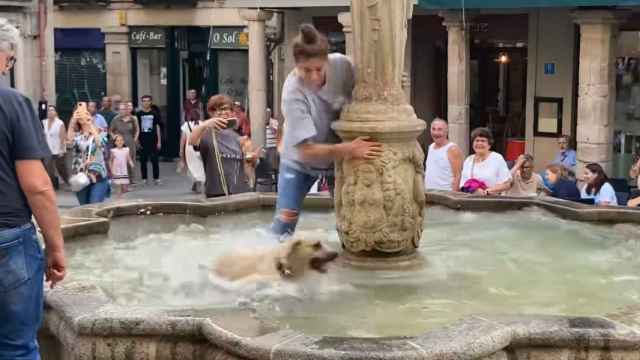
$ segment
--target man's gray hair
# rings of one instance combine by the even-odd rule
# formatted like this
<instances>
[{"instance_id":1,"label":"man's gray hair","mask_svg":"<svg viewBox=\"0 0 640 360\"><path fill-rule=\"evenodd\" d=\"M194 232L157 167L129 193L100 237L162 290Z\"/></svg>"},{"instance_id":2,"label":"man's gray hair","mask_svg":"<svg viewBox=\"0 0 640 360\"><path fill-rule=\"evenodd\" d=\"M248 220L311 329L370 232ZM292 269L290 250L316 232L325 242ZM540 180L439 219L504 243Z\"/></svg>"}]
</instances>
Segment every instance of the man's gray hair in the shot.
<instances>
[{"instance_id":1,"label":"man's gray hair","mask_svg":"<svg viewBox=\"0 0 640 360\"><path fill-rule=\"evenodd\" d=\"M16 49L20 38L18 29L14 26L8 22L8 20L4 18L0 18L0 52L7 52L12 51Z\"/></svg>"},{"instance_id":2,"label":"man's gray hair","mask_svg":"<svg viewBox=\"0 0 640 360\"><path fill-rule=\"evenodd\" d=\"M437 117L432 120L431 124L438 122L440 122L444 124L446 129L448 130L448 122L441 118Z\"/></svg>"}]
</instances>

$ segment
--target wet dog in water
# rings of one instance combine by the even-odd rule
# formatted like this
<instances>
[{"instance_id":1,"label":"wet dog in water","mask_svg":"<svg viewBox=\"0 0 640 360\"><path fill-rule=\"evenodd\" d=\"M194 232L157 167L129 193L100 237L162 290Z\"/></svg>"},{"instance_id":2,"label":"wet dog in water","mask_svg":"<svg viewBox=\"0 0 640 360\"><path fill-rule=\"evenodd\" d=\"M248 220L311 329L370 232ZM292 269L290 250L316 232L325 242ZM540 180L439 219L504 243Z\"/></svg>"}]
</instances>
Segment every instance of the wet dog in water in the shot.
<instances>
[{"instance_id":1,"label":"wet dog in water","mask_svg":"<svg viewBox=\"0 0 640 360\"><path fill-rule=\"evenodd\" d=\"M292 239L272 249L262 250L246 250L234 252L220 257L212 269L213 274L225 280L236 282L252 282L286 280L295 281L301 279L310 271L326 273L328 264L337 258L338 253L327 249L319 240L311 239L302 235L295 235Z\"/></svg>"}]
</instances>

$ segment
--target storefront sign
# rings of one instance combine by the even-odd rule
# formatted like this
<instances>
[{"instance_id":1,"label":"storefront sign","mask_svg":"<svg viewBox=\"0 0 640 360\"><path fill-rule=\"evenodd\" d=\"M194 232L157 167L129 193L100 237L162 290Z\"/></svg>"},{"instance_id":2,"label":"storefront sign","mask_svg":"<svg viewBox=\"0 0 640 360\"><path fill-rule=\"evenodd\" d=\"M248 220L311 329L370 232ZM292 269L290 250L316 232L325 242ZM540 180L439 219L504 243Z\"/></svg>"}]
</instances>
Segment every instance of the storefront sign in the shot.
<instances>
[{"instance_id":1,"label":"storefront sign","mask_svg":"<svg viewBox=\"0 0 640 360\"><path fill-rule=\"evenodd\" d=\"M140 28L132 28L130 32L130 37L129 42L131 47L165 47L166 43L166 33L164 28L152 27L142 27Z\"/></svg>"},{"instance_id":2,"label":"storefront sign","mask_svg":"<svg viewBox=\"0 0 640 360\"><path fill-rule=\"evenodd\" d=\"M248 33L244 32L242 28L231 28L219 27L217 28L213 28L210 35L209 47L219 49L247 49L249 40Z\"/></svg>"}]
</instances>

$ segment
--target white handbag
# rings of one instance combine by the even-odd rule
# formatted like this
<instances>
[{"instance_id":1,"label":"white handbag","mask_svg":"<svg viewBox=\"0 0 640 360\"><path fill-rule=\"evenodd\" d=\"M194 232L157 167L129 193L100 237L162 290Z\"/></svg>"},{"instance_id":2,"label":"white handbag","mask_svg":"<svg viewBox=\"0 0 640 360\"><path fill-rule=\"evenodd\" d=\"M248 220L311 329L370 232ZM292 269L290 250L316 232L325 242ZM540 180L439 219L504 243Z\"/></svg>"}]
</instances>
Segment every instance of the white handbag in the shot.
<instances>
[{"instance_id":1,"label":"white handbag","mask_svg":"<svg viewBox=\"0 0 640 360\"><path fill-rule=\"evenodd\" d=\"M81 191L91 184L91 180L87 174L85 170L77 173L73 175L69 178L69 182L72 192L79 192ZM89 144L87 152L87 158L85 164L90 159L91 153L91 146L94 140L92 138Z\"/></svg>"}]
</instances>

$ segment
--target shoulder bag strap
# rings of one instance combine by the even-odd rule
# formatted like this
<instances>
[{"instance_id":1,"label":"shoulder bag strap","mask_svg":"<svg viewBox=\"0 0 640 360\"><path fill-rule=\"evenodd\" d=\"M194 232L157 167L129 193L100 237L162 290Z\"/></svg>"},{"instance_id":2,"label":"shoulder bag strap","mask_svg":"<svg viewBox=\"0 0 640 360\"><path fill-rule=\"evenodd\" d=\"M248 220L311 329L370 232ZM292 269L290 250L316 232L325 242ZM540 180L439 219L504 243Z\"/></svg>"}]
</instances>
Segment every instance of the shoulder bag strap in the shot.
<instances>
[{"instance_id":1,"label":"shoulder bag strap","mask_svg":"<svg viewBox=\"0 0 640 360\"><path fill-rule=\"evenodd\" d=\"M472 161L472 165L471 169L470 178L472 179L474 178L473 174L475 165L475 155L473 155Z\"/></svg>"},{"instance_id":2,"label":"shoulder bag strap","mask_svg":"<svg viewBox=\"0 0 640 360\"><path fill-rule=\"evenodd\" d=\"M90 162L89 161L91 157L92 146L95 140L95 138L96 137L92 136L89 142L89 144L87 150L86 162ZM86 172L86 169L85 170Z\"/></svg>"}]
</instances>

